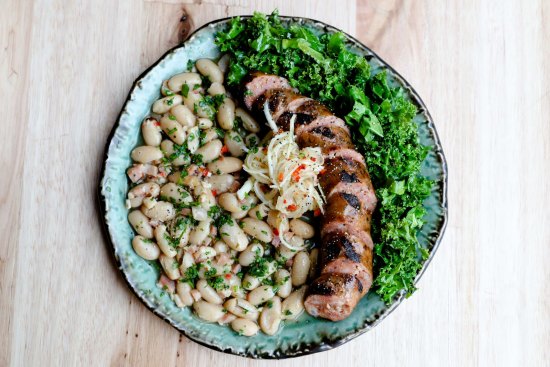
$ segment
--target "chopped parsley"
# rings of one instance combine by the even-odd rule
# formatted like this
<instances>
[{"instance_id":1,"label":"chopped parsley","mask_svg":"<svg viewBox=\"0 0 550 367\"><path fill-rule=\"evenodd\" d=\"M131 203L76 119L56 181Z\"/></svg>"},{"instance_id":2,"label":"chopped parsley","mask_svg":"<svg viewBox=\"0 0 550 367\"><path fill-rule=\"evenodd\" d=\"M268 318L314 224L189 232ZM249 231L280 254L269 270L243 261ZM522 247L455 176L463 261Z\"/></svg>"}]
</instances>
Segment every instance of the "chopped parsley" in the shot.
<instances>
[{"instance_id":1,"label":"chopped parsley","mask_svg":"<svg viewBox=\"0 0 550 367\"><path fill-rule=\"evenodd\" d=\"M185 282L189 283L191 287L195 287L195 283L199 276L199 269L200 265L194 264L186 270L183 277L178 280L181 282Z\"/></svg>"},{"instance_id":2,"label":"chopped parsley","mask_svg":"<svg viewBox=\"0 0 550 367\"><path fill-rule=\"evenodd\" d=\"M185 83L182 85L182 89L181 92L183 96L187 98L188 97L189 89L189 85Z\"/></svg>"}]
</instances>

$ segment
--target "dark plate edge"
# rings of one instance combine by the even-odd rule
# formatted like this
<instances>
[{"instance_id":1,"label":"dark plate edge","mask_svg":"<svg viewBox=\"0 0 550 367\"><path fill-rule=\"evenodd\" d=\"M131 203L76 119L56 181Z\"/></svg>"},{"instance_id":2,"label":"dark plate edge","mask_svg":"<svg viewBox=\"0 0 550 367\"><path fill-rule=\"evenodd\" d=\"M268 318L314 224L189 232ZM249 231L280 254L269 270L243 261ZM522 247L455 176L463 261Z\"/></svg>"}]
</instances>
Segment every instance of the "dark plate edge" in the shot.
<instances>
[{"instance_id":1,"label":"dark plate edge","mask_svg":"<svg viewBox=\"0 0 550 367\"><path fill-rule=\"evenodd\" d=\"M101 194L101 183L105 173L109 147L117 129L121 118L126 111L126 106L134 90L145 76L166 57L183 45L179 44L166 52L154 63L138 76L131 86L123 107L116 119L115 123L108 136L104 151L97 194L97 201L99 205L103 234L110 245L116 266L123 275L124 280L143 305L188 338L201 345L220 352L256 359L281 359L292 358L326 351L342 345L352 340L370 330L376 326L397 308L406 297L403 291L397 296L391 306L372 323L365 323L362 329L333 342L322 342L313 349L307 350L292 351L284 355L270 354L261 354L237 353L230 349L224 349L217 346L208 344L191 336L184 330L178 328L166 317L161 314L144 300L138 291L131 283L126 273L122 271L122 266L109 232L107 223L105 219L106 211L105 197ZM446 160L436 128L432 117L424 102L408 81L382 58L368 47L346 32L317 20L304 17L280 16L281 19L299 22L307 21L320 24L327 30L334 32L341 32L358 47L365 49L382 64L401 80L415 100L415 104L419 106L428 117L428 127L434 138L435 146L434 152L438 157L442 165L443 178L440 185L443 213L441 222L438 228L434 231L437 235L430 252L430 256L424 262L421 270L415 279L415 284L420 280L438 249L446 229L448 218L448 203L447 199L448 169ZM226 22L237 16L215 19L203 25L192 32L183 43L187 41L199 31L218 23ZM250 15L240 15L241 18L250 18Z\"/></svg>"}]
</instances>

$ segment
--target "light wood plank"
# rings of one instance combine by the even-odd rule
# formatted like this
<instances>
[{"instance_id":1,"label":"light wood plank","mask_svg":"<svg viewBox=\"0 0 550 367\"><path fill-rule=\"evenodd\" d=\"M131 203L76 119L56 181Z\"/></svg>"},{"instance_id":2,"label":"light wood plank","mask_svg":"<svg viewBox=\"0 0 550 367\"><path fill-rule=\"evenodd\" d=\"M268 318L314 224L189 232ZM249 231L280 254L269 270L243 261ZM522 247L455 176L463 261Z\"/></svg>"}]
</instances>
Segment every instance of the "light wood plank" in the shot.
<instances>
[{"instance_id":1,"label":"light wood plank","mask_svg":"<svg viewBox=\"0 0 550 367\"><path fill-rule=\"evenodd\" d=\"M547 1L399 1L309 0L300 2L227 0L61 1L7 1L0 13L0 85L3 135L0 146L0 227L4 236L0 246L0 366L68 365L189 366L377 366L464 366L511 365L546 366L550 360L550 217L550 122L550 27L548 21L550 6ZM147 310L127 288L111 261L110 251L101 234L95 195L105 141L134 79L168 49L180 43L183 12L190 16L186 27L195 28L217 18L259 11L269 12L277 6L283 15L298 15L326 21L360 38L404 75L424 99L436 121L449 163L450 224L440 249L417 292L376 329L334 351L278 362L255 361L211 351L185 338Z\"/></svg>"}]
</instances>

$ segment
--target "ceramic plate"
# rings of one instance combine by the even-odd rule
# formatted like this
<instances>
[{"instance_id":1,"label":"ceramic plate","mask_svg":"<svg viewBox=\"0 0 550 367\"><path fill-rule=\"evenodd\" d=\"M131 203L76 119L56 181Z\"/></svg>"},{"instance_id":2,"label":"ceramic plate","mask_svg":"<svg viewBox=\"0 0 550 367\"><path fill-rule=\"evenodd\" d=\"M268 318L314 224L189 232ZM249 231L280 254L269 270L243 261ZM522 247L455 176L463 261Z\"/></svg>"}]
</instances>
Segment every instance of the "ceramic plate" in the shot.
<instances>
[{"instance_id":1,"label":"ceramic plate","mask_svg":"<svg viewBox=\"0 0 550 367\"><path fill-rule=\"evenodd\" d=\"M181 45L169 51L157 62L140 76L134 84L122 111L111 133L106 149L103 175L100 184L99 193L103 219L116 262L129 286L148 308L189 338L212 349L253 358L285 358L324 351L339 346L373 328L399 305L405 296L401 293L389 307L374 293L370 292L363 298L350 317L337 323L311 317L304 313L296 322L287 322L276 336L268 336L261 333L254 337L239 336L228 327L203 322L193 315L189 308L179 309L156 285L159 274L158 268L151 263L141 258L133 251L131 243L134 233L127 219L128 211L125 207L125 198L129 184L125 171L131 164L130 153L140 142L140 123L149 114L152 103L159 98L162 81L177 73L185 71L188 60L219 57L219 51L213 42L216 31L223 30L231 19L227 18L210 23L197 30ZM446 163L433 121L421 99L412 88L400 75L369 49L351 36L346 35L349 48L367 58L374 72L386 69L391 85L401 85L407 92L409 97L418 107L417 121L421 143L433 148L424 163L422 173L435 182L432 192L425 202L427 211L426 224L418 234L419 244L432 251L416 280L421 276L435 253L446 224L447 209L446 192ZM333 27L312 19L281 17L284 22L305 25L317 33L339 31Z\"/></svg>"}]
</instances>

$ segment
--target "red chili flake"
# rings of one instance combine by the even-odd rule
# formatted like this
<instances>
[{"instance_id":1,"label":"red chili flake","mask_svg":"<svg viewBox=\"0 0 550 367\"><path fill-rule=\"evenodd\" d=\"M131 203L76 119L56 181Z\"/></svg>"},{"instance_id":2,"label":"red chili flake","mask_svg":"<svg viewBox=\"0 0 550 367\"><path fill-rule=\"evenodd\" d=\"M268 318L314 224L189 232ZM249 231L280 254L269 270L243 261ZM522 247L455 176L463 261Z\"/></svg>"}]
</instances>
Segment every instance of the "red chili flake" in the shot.
<instances>
[{"instance_id":1,"label":"red chili flake","mask_svg":"<svg viewBox=\"0 0 550 367\"><path fill-rule=\"evenodd\" d=\"M300 171L305 169L306 168L305 164L301 164L298 168L296 168L292 174L293 180L296 182L298 182L300 178Z\"/></svg>"},{"instance_id":2,"label":"red chili flake","mask_svg":"<svg viewBox=\"0 0 550 367\"><path fill-rule=\"evenodd\" d=\"M290 211L294 211L297 210L297 205L293 204L290 205L286 208Z\"/></svg>"},{"instance_id":3,"label":"red chili flake","mask_svg":"<svg viewBox=\"0 0 550 367\"><path fill-rule=\"evenodd\" d=\"M204 176L207 176L209 172L209 170L207 168L203 167L199 167L199 169L200 173Z\"/></svg>"},{"instance_id":4,"label":"red chili flake","mask_svg":"<svg viewBox=\"0 0 550 367\"><path fill-rule=\"evenodd\" d=\"M282 182L284 178L282 171L280 174L279 172L278 178L279 182Z\"/></svg>"},{"instance_id":5,"label":"red chili flake","mask_svg":"<svg viewBox=\"0 0 550 367\"><path fill-rule=\"evenodd\" d=\"M215 190L211 190L213 196L217 196L217 191Z\"/></svg>"},{"instance_id":6,"label":"red chili flake","mask_svg":"<svg viewBox=\"0 0 550 367\"><path fill-rule=\"evenodd\" d=\"M226 275L225 273L225 278L228 279L230 279L232 277L231 274L227 273Z\"/></svg>"},{"instance_id":7,"label":"red chili flake","mask_svg":"<svg viewBox=\"0 0 550 367\"><path fill-rule=\"evenodd\" d=\"M326 173L326 169L324 168L318 173L322 174Z\"/></svg>"},{"instance_id":8,"label":"red chili flake","mask_svg":"<svg viewBox=\"0 0 550 367\"><path fill-rule=\"evenodd\" d=\"M321 215L321 210L319 209L315 209L314 212L314 216L316 217Z\"/></svg>"},{"instance_id":9,"label":"red chili flake","mask_svg":"<svg viewBox=\"0 0 550 367\"><path fill-rule=\"evenodd\" d=\"M224 146L221 148L221 154L227 153L229 150L227 146L226 145L222 145Z\"/></svg>"},{"instance_id":10,"label":"red chili flake","mask_svg":"<svg viewBox=\"0 0 550 367\"><path fill-rule=\"evenodd\" d=\"M316 162L316 158L315 157L311 157L311 161Z\"/></svg>"},{"instance_id":11,"label":"red chili flake","mask_svg":"<svg viewBox=\"0 0 550 367\"><path fill-rule=\"evenodd\" d=\"M273 234L277 236L279 236L279 232L277 228L273 228Z\"/></svg>"},{"instance_id":12,"label":"red chili flake","mask_svg":"<svg viewBox=\"0 0 550 367\"><path fill-rule=\"evenodd\" d=\"M283 202L284 202L285 205L287 202L286 198Z\"/></svg>"},{"instance_id":13,"label":"red chili flake","mask_svg":"<svg viewBox=\"0 0 550 367\"><path fill-rule=\"evenodd\" d=\"M160 127L161 126L159 121L155 120L154 121L154 125L158 127Z\"/></svg>"}]
</instances>

